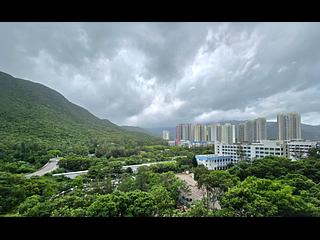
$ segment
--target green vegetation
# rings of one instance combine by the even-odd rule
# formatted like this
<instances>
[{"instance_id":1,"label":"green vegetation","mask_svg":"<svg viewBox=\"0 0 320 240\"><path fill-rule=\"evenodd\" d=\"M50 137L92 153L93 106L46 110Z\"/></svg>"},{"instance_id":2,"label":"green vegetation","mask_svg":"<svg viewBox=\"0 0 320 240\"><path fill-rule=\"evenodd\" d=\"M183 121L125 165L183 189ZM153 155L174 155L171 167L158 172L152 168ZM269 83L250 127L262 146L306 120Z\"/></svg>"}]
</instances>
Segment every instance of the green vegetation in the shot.
<instances>
[{"instance_id":1,"label":"green vegetation","mask_svg":"<svg viewBox=\"0 0 320 240\"><path fill-rule=\"evenodd\" d=\"M0 177L0 211L2 215L19 216L62 216L71 217L80 216L85 217L93 216L97 217L146 216L205 217L253 217L276 216L320 216L320 190L317 166L320 156L310 154L309 158L297 161L291 161L285 158L275 157L269 157L251 162L243 161L225 171L209 171L202 166L194 166L194 155L200 149L187 149L155 145L143 147L139 154L128 157L100 157L66 156L59 164L64 171L69 171L89 169L89 173L72 179L64 177L54 177L50 175L28 179L21 174L1 172ZM187 169L193 172L199 188L205 189L206 194L202 200L194 203L190 208L181 210L179 200L179 189L187 189L187 185L174 175ZM160 152L167 161L174 154L182 156L175 158L177 162L162 163L140 167L137 173L122 169L128 159L139 158L143 162L148 162L157 157ZM217 203L222 209L212 209Z\"/></svg>"},{"instance_id":2,"label":"green vegetation","mask_svg":"<svg viewBox=\"0 0 320 240\"><path fill-rule=\"evenodd\" d=\"M99 157L103 156L107 157L116 156L130 156L138 152L140 146L154 144L163 144L160 139L143 133L128 131L114 124L107 120L102 120L96 117L84 109L70 102L57 92L40 84L20 79L15 78L5 73L0 72L0 154L1 166L0 171L6 171L14 173L22 173L31 172L40 167L47 162L49 158L56 156L79 155L85 156L94 153Z\"/></svg>"},{"instance_id":3,"label":"green vegetation","mask_svg":"<svg viewBox=\"0 0 320 240\"><path fill-rule=\"evenodd\" d=\"M213 153L213 147L186 148L166 146L161 140L144 133L130 132L106 120L99 119L84 109L71 103L60 94L39 84L14 78L4 73L0 72L0 206L0 216L46 217L53 216L76 217L160 217L164 216L189 217L223 217L228 216L241 217L288 216L320 216L320 149L312 149L308 158L296 161L280 157L269 157L253 161L244 160L225 171L208 171L204 166L197 166L195 155ZM187 208L182 207L179 199L181 190L188 191L188 185L175 175L185 171L192 172L199 188L203 189L205 193L202 200L197 201ZM51 173L41 177L26 178L25 174L35 171L56 156L62 157L58 169ZM53 177L52 173L87 170L89 174L70 179L63 176ZM130 168L125 170L122 166L157 162L157 164L140 167L136 173Z\"/></svg>"},{"instance_id":4,"label":"green vegetation","mask_svg":"<svg viewBox=\"0 0 320 240\"><path fill-rule=\"evenodd\" d=\"M253 161L244 161L225 171L217 171L211 172L200 166L194 169L195 177L198 181L199 187L204 187L207 191L207 197L203 203L199 203L186 211L182 213L176 213L177 216L222 216L245 217L287 216L320 216L320 188L319 167L320 155L316 154L320 149L313 149L310 153L308 158L296 161L291 161L285 158L272 156ZM208 208L208 201L211 205L218 200L222 210L212 209Z\"/></svg>"}]
</instances>

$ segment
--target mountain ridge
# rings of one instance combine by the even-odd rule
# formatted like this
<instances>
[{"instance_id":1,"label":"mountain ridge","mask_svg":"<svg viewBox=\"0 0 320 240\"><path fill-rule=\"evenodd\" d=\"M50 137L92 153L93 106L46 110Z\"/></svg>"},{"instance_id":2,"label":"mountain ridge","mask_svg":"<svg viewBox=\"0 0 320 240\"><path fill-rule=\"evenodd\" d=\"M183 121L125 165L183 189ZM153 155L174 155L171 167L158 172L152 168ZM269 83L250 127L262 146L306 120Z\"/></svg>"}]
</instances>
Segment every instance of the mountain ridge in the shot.
<instances>
[{"instance_id":1,"label":"mountain ridge","mask_svg":"<svg viewBox=\"0 0 320 240\"><path fill-rule=\"evenodd\" d=\"M33 81L13 77L9 74L0 71L0 134L2 138L0 141L4 143L13 139L16 141L42 141L56 145L60 145L64 143L70 144L78 142L84 143L90 141L90 139L98 139L109 142L121 143L134 142L140 143L157 142L161 139L156 138L144 133L130 132L106 119L100 119L86 109L71 102L60 93L39 83L31 82Z\"/></svg>"}]
</instances>

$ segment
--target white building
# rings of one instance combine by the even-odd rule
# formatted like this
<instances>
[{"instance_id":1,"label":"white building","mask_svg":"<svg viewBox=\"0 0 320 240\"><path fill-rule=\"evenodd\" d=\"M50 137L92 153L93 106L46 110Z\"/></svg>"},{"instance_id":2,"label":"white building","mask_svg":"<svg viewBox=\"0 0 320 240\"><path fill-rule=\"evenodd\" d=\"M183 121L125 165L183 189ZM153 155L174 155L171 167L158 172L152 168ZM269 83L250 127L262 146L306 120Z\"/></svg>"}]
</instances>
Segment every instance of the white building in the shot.
<instances>
[{"instance_id":1,"label":"white building","mask_svg":"<svg viewBox=\"0 0 320 240\"><path fill-rule=\"evenodd\" d=\"M252 160L262 158L268 156L282 156L287 157L291 159L296 159L308 156L307 155L309 150L317 145L317 142L299 140L299 141L265 140L261 140L260 142L249 144L227 144L219 143L215 144L215 153L219 155L231 156L234 161L237 162L240 160Z\"/></svg>"},{"instance_id":2,"label":"white building","mask_svg":"<svg viewBox=\"0 0 320 240\"><path fill-rule=\"evenodd\" d=\"M189 147L189 149L192 145L191 141L187 140L181 140L179 141L178 141L176 145L179 146Z\"/></svg>"},{"instance_id":3,"label":"white building","mask_svg":"<svg viewBox=\"0 0 320 240\"><path fill-rule=\"evenodd\" d=\"M162 133L162 139L165 140L170 140L170 134L168 130L163 130Z\"/></svg>"},{"instance_id":4,"label":"white building","mask_svg":"<svg viewBox=\"0 0 320 240\"><path fill-rule=\"evenodd\" d=\"M199 165L203 165L209 169L207 170L220 170L227 169L228 165L235 163L231 156L225 156L214 154L210 154L206 155L196 155L197 164Z\"/></svg>"},{"instance_id":5,"label":"white building","mask_svg":"<svg viewBox=\"0 0 320 240\"><path fill-rule=\"evenodd\" d=\"M227 144L231 144L235 143L235 125L232 125L228 123L227 123L223 125L222 126L221 142Z\"/></svg>"},{"instance_id":6,"label":"white building","mask_svg":"<svg viewBox=\"0 0 320 240\"><path fill-rule=\"evenodd\" d=\"M262 140L258 143L246 144L215 144L215 153L220 155L231 156L234 161L237 162L240 160L253 160L257 158L262 158L266 156L286 156L286 149L283 142L279 141Z\"/></svg>"},{"instance_id":7,"label":"white building","mask_svg":"<svg viewBox=\"0 0 320 240\"><path fill-rule=\"evenodd\" d=\"M203 124L195 124L193 127L193 132L194 136L193 140L196 141L205 141L205 128Z\"/></svg>"},{"instance_id":8,"label":"white building","mask_svg":"<svg viewBox=\"0 0 320 240\"><path fill-rule=\"evenodd\" d=\"M317 146L318 144L318 142L314 141L293 140L291 141L287 141L286 143L288 151L288 157L293 160L294 160L307 157L310 149Z\"/></svg>"}]
</instances>

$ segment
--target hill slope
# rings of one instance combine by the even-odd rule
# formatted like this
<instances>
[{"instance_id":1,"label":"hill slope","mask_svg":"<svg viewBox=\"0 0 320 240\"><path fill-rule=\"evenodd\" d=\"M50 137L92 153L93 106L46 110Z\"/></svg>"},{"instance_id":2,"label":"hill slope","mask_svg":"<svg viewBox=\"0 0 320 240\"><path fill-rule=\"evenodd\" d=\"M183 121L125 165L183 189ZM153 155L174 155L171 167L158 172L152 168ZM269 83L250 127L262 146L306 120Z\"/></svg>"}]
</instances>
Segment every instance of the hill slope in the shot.
<instances>
[{"instance_id":1,"label":"hill slope","mask_svg":"<svg viewBox=\"0 0 320 240\"><path fill-rule=\"evenodd\" d=\"M98 139L102 141L117 143L123 143L134 142L143 144L153 142L158 142L160 140L144 133L130 132L116 125L105 119L101 120L86 110L70 102L63 96L59 93L43 85L29 81L15 78L5 73L0 72L0 130L1 142L20 141L28 140L44 142L58 146L69 144L83 143L94 139Z\"/></svg>"},{"instance_id":2,"label":"hill slope","mask_svg":"<svg viewBox=\"0 0 320 240\"><path fill-rule=\"evenodd\" d=\"M134 126L123 125L125 126L120 126L123 128L127 130L128 131L132 132L136 132L148 134L154 136L155 136L155 134L151 132L146 129Z\"/></svg>"}]
</instances>

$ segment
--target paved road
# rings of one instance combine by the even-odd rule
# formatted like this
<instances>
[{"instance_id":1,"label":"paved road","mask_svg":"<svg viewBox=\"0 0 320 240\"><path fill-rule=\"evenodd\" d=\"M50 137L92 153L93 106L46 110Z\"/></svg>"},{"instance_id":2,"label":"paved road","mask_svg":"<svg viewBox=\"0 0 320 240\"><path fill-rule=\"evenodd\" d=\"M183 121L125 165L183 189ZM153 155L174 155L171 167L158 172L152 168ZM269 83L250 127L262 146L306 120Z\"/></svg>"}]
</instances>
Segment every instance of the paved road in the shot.
<instances>
[{"instance_id":1,"label":"paved road","mask_svg":"<svg viewBox=\"0 0 320 240\"><path fill-rule=\"evenodd\" d=\"M35 172L30 174L27 174L26 177L29 178L33 176L42 176L53 171L57 169L58 167L59 158L53 158L49 160L42 168Z\"/></svg>"},{"instance_id":2,"label":"paved road","mask_svg":"<svg viewBox=\"0 0 320 240\"><path fill-rule=\"evenodd\" d=\"M45 164L42 168L35 172L30 174L27 174L26 177L29 178L33 176L42 176L53 171L57 169L58 167L59 158L53 158L49 160L47 164ZM174 156L171 161L163 161L148 163L141 164L135 165L131 165L123 166L123 169L129 168L129 167L134 171L132 172L136 172L139 167L143 166L147 166L155 164L165 163L172 162L176 162L173 160L179 157L188 157L186 156ZM71 172L67 173L55 174L52 176L56 176L65 175L66 177L73 178L74 178L79 175L87 174L88 173L88 169L84 171Z\"/></svg>"},{"instance_id":3,"label":"paved road","mask_svg":"<svg viewBox=\"0 0 320 240\"><path fill-rule=\"evenodd\" d=\"M139 167L144 166L148 166L156 164L168 163L173 162L177 162L173 160L169 161L164 161L154 162L141 164L135 165L127 165L122 167L122 169L124 169L131 168L133 172L136 172L137 171Z\"/></svg>"},{"instance_id":4,"label":"paved road","mask_svg":"<svg viewBox=\"0 0 320 240\"><path fill-rule=\"evenodd\" d=\"M88 173L88 170L83 170L85 171L81 171L69 172L65 173L53 174L53 176L65 176L69 178L73 179L78 176L80 175L84 175Z\"/></svg>"}]
</instances>

